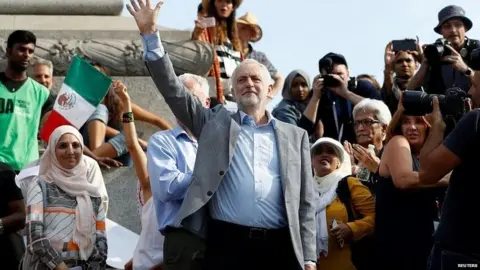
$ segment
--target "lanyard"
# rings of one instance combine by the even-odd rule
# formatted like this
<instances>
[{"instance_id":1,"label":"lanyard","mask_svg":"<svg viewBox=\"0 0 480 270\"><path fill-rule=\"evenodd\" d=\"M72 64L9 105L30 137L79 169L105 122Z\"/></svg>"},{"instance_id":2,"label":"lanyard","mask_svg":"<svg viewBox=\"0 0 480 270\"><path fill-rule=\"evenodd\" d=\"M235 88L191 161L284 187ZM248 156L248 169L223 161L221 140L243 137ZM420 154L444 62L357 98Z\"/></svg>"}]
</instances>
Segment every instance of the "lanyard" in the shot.
<instances>
[{"instance_id":1,"label":"lanyard","mask_svg":"<svg viewBox=\"0 0 480 270\"><path fill-rule=\"evenodd\" d=\"M339 129L339 124L337 112L336 107L336 103L337 102L333 101L333 105L332 107L334 119L338 135L338 141L341 142L341 139L343 135L343 131L344 125L342 122Z\"/></svg>"}]
</instances>

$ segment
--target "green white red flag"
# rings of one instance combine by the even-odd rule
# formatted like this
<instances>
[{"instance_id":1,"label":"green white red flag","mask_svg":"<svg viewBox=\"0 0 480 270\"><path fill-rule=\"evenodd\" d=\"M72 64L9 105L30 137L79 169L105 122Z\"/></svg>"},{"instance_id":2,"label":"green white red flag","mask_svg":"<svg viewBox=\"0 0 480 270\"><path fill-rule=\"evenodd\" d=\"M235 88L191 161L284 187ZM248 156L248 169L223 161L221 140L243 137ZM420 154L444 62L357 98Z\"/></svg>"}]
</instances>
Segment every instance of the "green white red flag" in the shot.
<instances>
[{"instance_id":1,"label":"green white red flag","mask_svg":"<svg viewBox=\"0 0 480 270\"><path fill-rule=\"evenodd\" d=\"M108 91L112 82L111 78L105 75L90 64L78 56L74 56L62 86L56 99L53 109L40 132L41 139L48 142L51 133L58 127L64 125L70 125L80 129L94 112Z\"/></svg>"}]
</instances>

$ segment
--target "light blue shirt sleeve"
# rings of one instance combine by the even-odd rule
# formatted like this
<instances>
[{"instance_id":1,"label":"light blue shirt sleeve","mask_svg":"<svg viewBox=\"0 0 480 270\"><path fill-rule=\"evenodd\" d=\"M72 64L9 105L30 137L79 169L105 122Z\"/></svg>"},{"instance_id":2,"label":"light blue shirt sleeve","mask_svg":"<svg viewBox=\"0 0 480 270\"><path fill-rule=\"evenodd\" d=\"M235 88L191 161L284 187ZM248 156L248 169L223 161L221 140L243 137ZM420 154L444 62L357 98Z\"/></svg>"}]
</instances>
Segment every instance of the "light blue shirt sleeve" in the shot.
<instances>
[{"instance_id":1,"label":"light blue shirt sleeve","mask_svg":"<svg viewBox=\"0 0 480 270\"><path fill-rule=\"evenodd\" d=\"M155 31L157 32L151 34L145 35L141 35L143 44L144 54L143 56L145 61L152 62L161 59L165 55L165 51L162 44L159 31Z\"/></svg>"},{"instance_id":2,"label":"light blue shirt sleeve","mask_svg":"<svg viewBox=\"0 0 480 270\"><path fill-rule=\"evenodd\" d=\"M164 143L162 139L154 136L149 142L147 152L147 168L150 178L152 194L154 192L154 197L162 202L166 202L174 200L179 200L183 199L189 185L192 180L192 172L183 173L178 169L175 154L178 151L169 143Z\"/></svg>"}]
</instances>

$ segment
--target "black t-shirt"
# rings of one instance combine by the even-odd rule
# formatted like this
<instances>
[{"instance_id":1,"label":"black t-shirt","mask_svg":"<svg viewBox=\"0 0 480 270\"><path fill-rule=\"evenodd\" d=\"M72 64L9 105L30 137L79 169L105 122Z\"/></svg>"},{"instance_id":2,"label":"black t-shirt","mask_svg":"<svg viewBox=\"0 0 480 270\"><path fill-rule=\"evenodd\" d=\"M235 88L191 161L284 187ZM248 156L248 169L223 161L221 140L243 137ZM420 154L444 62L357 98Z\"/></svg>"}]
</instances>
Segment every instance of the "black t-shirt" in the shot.
<instances>
[{"instance_id":1,"label":"black t-shirt","mask_svg":"<svg viewBox=\"0 0 480 270\"><path fill-rule=\"evenodd\" d=\"M444 202L439 226L435 235L436 241L445 247L464 253L471 253L480 254L480 234L478 230L478 224L480 224L480 214L478 210L480 206L479 196L480 184L478 170L480 163L480 109L475 109L467 114L461 119L452 132L448 135L443 144L446 147L461 159L461 164L453 170L450 181L446 197Z\"/></svg>"},{"instance_id":2,"label":"black t-shirt","mask_svg":"<svg viewBox=\"0 0 480 270\"><path fill-rule=\"evenodd\" d=\"M41 114L41 118L43 118L43 117L47 112L52 110L54 106L55 101L57 96L51 92L48 98L44 104L42 108Z\"/></svg>"},{"instance_id":3,"label":"black t-shirt","mask_svg":"<svg viewBox=\"0 0 480 270\"><path fill-rule=\"evenodd\" d=\"M0 162L0 218L6 217L10 214L8 208L9 203L13 201L22 200L23 198L20 188L16 185L15 180L16 175L12 169L6 164ZM4 234L0 235L0 260L3 265L11 265L17 263L15 262L16 258L12 253L12 241L8 234L14 233L16 232L11 232L5 231Z\"/></svg>"}]
</instances>

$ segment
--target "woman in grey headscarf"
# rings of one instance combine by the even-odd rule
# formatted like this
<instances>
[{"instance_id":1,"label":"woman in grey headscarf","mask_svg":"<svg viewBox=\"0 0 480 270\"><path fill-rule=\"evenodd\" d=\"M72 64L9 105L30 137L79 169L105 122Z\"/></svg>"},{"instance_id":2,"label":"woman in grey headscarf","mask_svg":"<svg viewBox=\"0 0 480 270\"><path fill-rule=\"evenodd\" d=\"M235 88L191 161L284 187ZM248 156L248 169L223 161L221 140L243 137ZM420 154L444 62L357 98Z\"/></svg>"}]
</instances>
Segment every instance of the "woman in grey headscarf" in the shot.
<instances>
[{"instance_id":1,"label":"woman in grey headscarf","mask_svg":"<svg viewBox=\"0 0 480 270\"><path fill-rule=\"evenodd\" d=\"M309 76L304 71L300 70L293 70L287 77L284 84L282 92L283 99L277 106L273 111L272 114L278 120L298 126L298 123L306 107L311 96L311 85Z\"/></svg>"}]
</instances>

